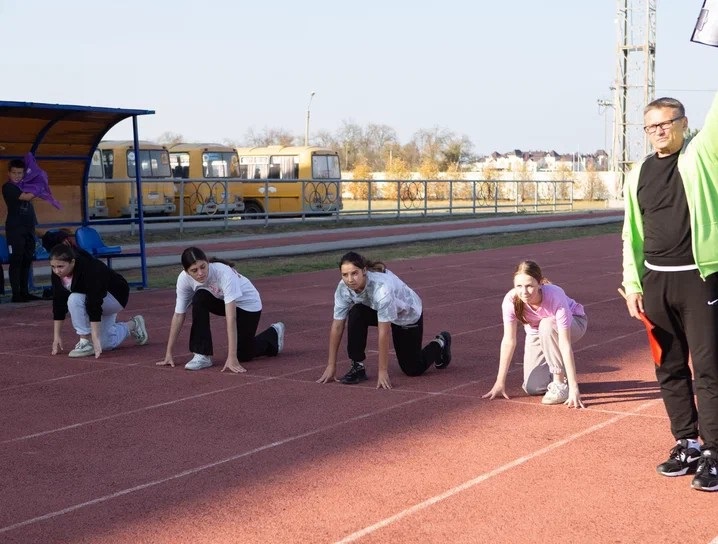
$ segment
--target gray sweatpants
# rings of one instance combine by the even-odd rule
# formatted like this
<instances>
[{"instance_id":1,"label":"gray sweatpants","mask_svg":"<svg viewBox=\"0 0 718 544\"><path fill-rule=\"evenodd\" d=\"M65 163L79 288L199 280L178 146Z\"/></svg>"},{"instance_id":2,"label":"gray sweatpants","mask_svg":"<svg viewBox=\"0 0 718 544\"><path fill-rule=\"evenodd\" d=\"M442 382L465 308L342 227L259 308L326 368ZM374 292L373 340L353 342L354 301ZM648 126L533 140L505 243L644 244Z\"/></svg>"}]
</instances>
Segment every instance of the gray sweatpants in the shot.
<instances>
[{"instance_id":1,"label":"gray sweatpants","mask_svg":"<svg viewBox=\"0 0 718 544\"><path fill-rule=\"evenodd\" d=\"M113 295L108 293L103 300L100 328L100 340L102 349L109 351L119 346L130 334L128 326L122 322L116 322L117 315L123 308ZM90 319L86 309L86 295L81 293L71 293L68 299L68 308L72 322L77 334L81 336L91 334Z\"/></svg>"},{"instance_id":2,"label":"gray sweatpants","mask_svg":"<svg viewBox=\"0 0 718 544\"><path fill-rule=\"evenodd\" d=\"M559 348L558 337L558 331L555 317L541 319L537 334L526 334L523 369L524 373L523 389L530 395L541 395L545 393L548 385L552 380L552 374L557 374L565 372L564 362ZM571 328L571 340L572 346L585 335L587 327L587 318L583 316L573 316Z\"/></svg>"}]
</instances>

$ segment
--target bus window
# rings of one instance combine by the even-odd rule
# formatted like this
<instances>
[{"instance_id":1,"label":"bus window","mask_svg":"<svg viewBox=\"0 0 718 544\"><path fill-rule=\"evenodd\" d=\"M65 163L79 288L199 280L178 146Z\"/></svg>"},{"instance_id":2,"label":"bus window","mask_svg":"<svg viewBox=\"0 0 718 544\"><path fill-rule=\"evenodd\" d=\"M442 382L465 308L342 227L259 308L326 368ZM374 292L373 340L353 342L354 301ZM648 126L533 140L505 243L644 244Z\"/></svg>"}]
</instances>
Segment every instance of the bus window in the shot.
<instances>
[{"instance_id":1,"label":"bus window","mask_svg":"<svg viewBox=\"0 0 718 544\"><path fill-rule=\"evenodd\" d=\"M267 179L281 179L281 169L280 165L272 164L270 164L269 169L267 176Z\"/></svg>"},{"instance_id":2,"label":"bus window","mask_svg":"<svg viewBox=\"0 0 718 544\"><path fill-rule=\"evenodd\" d=\"M104 175L105 179L113 179L113 167L114 163L113 158L113 150L102 150L102 156Z\"/></svg>"},{"instance_id":3,"label":"bus window","mask_svg":"<svg viewBox=\"0 0 718 544\"><path fill-rule=\"evenodd\" d=\"M207 152L202 154L203 173L205 178L217 178L236 177L236 173L232 175L231 170L232 165L235 165L235 171L236 169L236 153L220 152Z\"/></svg>"},{"instance_id":4,"label":"bus window","mask_svg":"<svg viewBox=\"0 0 718 544\"><path fill-rule=\"evenodd\" d=\"M334 155L314 155L312 158L312 179L340 179L341 175L338 156Z\"/></svg>"},{"instance_id":5,"label":"bus window","mask_svg":"<svg viewBox=\"0 0 718 544\"><path fill-rule=\"evenodd\" d=\"M275 179L294 180L299 179L299 158L296 154L289 156L272 156L270 159L270 168L269 179Z\"/></svg>"},{"instance_id":6,"label":"bus window","mask_svg":"<svg viewBox=\"0 0 718 544\"><path fill-rule=\"evenodd\" d=\"M189 178L189 153L172 153L171 158L175 161L175 165L172 170L172 176L175 178L180 178L185 179Z\"/></svg>"},{"instance_id":7,"label":"bus window","mask_svg":"<svg viewBox=\"0 0 718 544\"><path fill-rule=\"evenodd\" d=\"M139 153L140 161L140 173L143 178L163 178L172 176L169 163L169 156L166 150L146 150L140 149ZM134 150L127 150L127 165L128 177L136 177L136 154Z\"/></svg>"},{"instance_id":8,"label":"bus window","mask_svg":"<svg viewBox=\"0 0 718 544\"><path fill-rule=\"evenodd\" d=\"M102 156L99 150L95 150L93 154L88 175L89 178L98 179L103 179L104 175L102 164Z\"/></svg>"}]
</instances>

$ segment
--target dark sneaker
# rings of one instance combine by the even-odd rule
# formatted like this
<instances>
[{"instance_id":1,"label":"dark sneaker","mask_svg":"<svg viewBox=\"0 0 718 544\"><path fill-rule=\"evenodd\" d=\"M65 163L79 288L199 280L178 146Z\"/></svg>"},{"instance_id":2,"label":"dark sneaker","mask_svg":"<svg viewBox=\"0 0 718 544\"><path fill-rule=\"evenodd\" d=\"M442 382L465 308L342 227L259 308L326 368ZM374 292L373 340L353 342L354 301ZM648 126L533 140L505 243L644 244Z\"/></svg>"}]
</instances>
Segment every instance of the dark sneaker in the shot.
<instances>
[{"instance_id":1,"label":"dark sneaker","mask_svg":"<svg viewBox=\"0 0 718 544\"><path fill-rule=\"evenodd\" d=\"M440 360L434 364L437 369L443 369L449 366L452 358L451 351L451 343L452 341L450 333L446 331L441 331L437 336L437 338L441 338L443 342L443 346L441 352Z\"/></svg>"},{"instance_id":2,"label":"dark sneaker","mask_svg":"<svg viewBox=\"0 0 718 544\"><path fill-rule=\"evenodd\" d=\"M694 477L691 486L695 489L703 491L718 491L718 452L715 450L706 449L702 451L699 463Z\"/></svg>"},{"instance_id":3,"label":"dark sneaker","mask_svg":"<svg viewBox=\"0 0 718 544\"><path fill-rule=\"evenodd\" d=\"M668 460L655 467L658 473L668 477L681 476L695 473L698 467L699 461L701 458L701 452L697 449L688 447L688 441L682 438L670 451Z\"/></svg>"},{"instance_id":4,"label":"dark sneaker","mask_svg":"<svg viewBox=\"0 0 718 544\"><path fill-rule=\"evenodd\" d=\"M364 365L353 361L351 369L340 379L340 383L347 384L357 384L362 381L366 381L368 379Z\"/></svg>"}]
</instances>

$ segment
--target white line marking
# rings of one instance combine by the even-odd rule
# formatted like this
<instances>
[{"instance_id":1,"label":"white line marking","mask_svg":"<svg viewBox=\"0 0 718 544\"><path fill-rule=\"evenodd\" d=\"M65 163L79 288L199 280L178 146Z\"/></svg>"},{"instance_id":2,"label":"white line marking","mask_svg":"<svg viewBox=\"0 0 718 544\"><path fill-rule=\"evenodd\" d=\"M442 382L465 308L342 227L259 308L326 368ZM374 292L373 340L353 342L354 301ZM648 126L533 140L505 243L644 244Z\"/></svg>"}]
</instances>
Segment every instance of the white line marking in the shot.
<instances>
[{"instance_id":1,"label":"white line marking","mask_svg":"<svg viewBox=\"0 0 718 544\"><path fill-rule=\"evenodd\" d=\"M402 402L376 411L363 414L319 428L263 445L248 451L203 465L163 478L158 479L112 493L39 516L25 520L0 528L0 534L76 511L86 507L98 504L182 478L222 465L277 447L358 421L426 399L426 396Z\"/></svg>"},{"instance_id":2,"label":"white line marking","mask_svg":"<svg viewBox=\"0 0 718 544\"><path fill-rule=\"evenodd\" d=\"M550 445L518 458L493 470L467 481L444 492L419 503L396 514L338 540L335 544L344 544L356 541L415 513L425 509L475 486L491 478L523 464L551 451L615 423L657 403L659 399L641 405L631 412L616 416L606 421L569 436Z\"/></svg>"},{"instance_id":3,"label":"white line marking","mask_svg":"<svg viewBox=\"0 0 718 544\"><path fill-rule=\"evenodd\" d=\"M110 415L83 421L60 427L0 441L0 445L16 442L23 440L35 438L84 426L114 419L128 415L131 415L158 408L169 406L177 403L200 398L233 390L238 388L280 379L286 378L305 371L306 369L302 369L278 376L263 377L259 379L238 384L228 387L205 392L185 397L182 397L156 404L145 406L131 410L120 412Z\"/></svg>"}]
</instances>

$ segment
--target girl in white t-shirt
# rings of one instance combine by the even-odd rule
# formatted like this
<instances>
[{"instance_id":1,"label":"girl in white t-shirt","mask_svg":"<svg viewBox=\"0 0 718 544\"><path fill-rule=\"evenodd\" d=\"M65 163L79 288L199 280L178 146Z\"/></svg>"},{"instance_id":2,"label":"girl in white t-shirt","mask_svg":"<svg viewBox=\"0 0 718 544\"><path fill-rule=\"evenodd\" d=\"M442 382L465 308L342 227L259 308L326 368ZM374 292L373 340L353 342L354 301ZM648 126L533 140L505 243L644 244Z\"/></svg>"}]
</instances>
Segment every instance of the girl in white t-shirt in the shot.
<instances>
[{"instance_id":1,"label":"girl in white t-shirt","mask_svg":"<svg viewBox=\"0 0 718 544\"><path fill-rule=\"evenodd\" d=\"M526 334L524 353L524 374L523 389L530 395L543 394L542 404L565 404L571 407L584 407L580 397L572 344L580 339L586 333L587 319L583 306L572 299L559 287L551 284L543 275L539 266L534 261L523 261L518 265L514 275L514 287L505 295L502 304L504 331L501 344L498 374L494 386L483 398L493 399L500 395L508 399L505 389L506 377L517 342L518 323L522 323Z\"/></svg>"},{"instance_id":2,"label":"girl in white t-shirt","mask_svg":"<svg viewBox=\"0 0 718 544\"><path fill-rule=\"evenodd\" d=\"M195 355L184 367L189 370L198 370L212 366L213 347L210 325L210 314L226 316L228 344L227 358L222 371L227 370L237 373L247 371L239 362L245 362L259 356L276 356L283 350L285 324L278 321L255 337L261 315L262 305L258 291L248 279L237 272L230 263L213 258L209 261L202 249L191 247L184 250L181 260L184 271L179 274L176 286L176 306L170 329L165 358L156 364L174 366L172 350L184 322L187 309L192 304L192 321L189 348Z\"/></svg>"},{"instance_id":3,"label":"girl in white t-shirt","mask_svg":"<svg viewBox=\"0 0 718 544\"><path fill-rule=\"evenodd\" d=\"M432 365L442 369L447 367L451 360L451 335L445 331L440 333L422 349L423 323L422 302L418 295L380 262L369 261L356 252L349 252L343 256L340 262L341 279L334 294L334 317L330 333L328 364L318 383L326 383L332 380L347 384L355 384L368 379L363 362L366 358L365 353L369 326L376 326L378 330L378 377L377 388L391 388L388 372L390 341L393 345L401 370L409 376L420 376ZM336 361L339 347L346 323L348 323L348 355L352 362L351 369L339 380L336 375Z\"/></svg>"}]
</instances>

